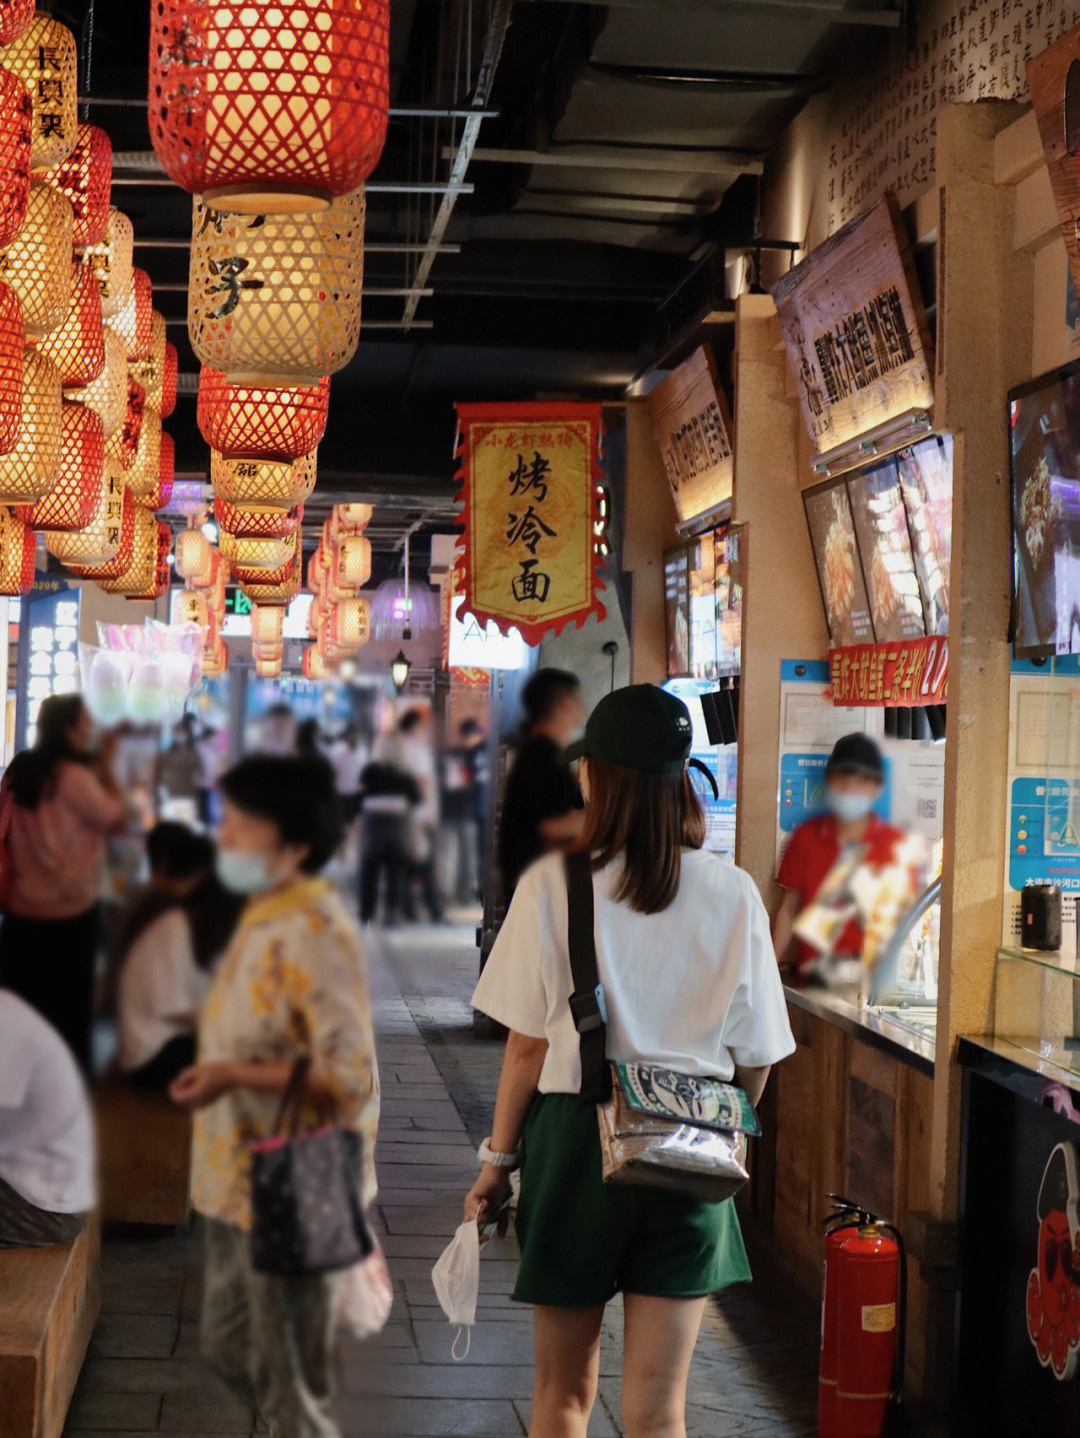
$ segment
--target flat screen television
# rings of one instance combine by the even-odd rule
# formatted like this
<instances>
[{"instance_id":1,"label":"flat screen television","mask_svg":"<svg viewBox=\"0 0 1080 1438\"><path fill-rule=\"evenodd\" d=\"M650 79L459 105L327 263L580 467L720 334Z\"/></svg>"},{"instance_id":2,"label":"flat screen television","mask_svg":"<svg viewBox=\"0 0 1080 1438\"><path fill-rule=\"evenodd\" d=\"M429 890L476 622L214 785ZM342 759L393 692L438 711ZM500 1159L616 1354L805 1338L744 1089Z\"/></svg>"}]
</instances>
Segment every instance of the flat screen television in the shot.
<instances>
[{"instance_id":1,"label":"flat screen television","mask_svg":"<svg viewBox=\"0 0 1080 1438\"><path fill-rule=\"evenodd\" d=\"M1018 655L1033 657L1080 653L1080 362L1075 362L1010 392L1009 401L1013 559L1013 608L1012 635Z\"/></svg>"},{"instance_id":2,"label":"flat screen television","mask_svg":"<svg viewBox=\"0 0 1080 1438\"><path fill-rule=\"evenodd\" d=\"M952 436L934 436L908 449L900 451L896 458L907 516L913 556L924 606L927 634L947 635L949 625L949 584L951 560L952 489Z\"/></svg>"},{"instance_id":3,"label":"flat screen television","mask_svg":"<svg viewBox=\"0 0 1080 1438\"><path fill-rule=\"evenodd\" d=\"M896 461L891 458L879 466L851 477L848 482L852 513L863 567L874 631L878 642L924 637L926 632L923 603L913 557L906 510Z\"/></svg>"}]
</instances>

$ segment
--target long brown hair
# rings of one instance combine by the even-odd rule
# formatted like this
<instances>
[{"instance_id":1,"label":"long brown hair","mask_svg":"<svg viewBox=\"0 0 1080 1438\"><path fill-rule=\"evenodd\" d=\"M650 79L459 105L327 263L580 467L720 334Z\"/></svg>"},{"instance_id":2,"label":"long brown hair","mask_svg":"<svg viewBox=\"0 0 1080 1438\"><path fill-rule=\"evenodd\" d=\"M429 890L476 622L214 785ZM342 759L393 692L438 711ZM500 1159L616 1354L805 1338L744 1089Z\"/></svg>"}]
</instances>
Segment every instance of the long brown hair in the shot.
<instances>
[{"instance_id":1,"label":"long brown hair","mask_svg":"<svg viewBox=\"0 0 1080 1438\"><path fill-rule=\"evenodd\" d=\"M682 848L702 849L705 837L705 816L687 772L671 776L641 773L591 757L587 759L589 793L583 834L573 848L590 854L594 871L622 857L624 870L615 896L639 913L652 914L663 911L674 901L680 884Z\"/></svg>"}]
</instances>

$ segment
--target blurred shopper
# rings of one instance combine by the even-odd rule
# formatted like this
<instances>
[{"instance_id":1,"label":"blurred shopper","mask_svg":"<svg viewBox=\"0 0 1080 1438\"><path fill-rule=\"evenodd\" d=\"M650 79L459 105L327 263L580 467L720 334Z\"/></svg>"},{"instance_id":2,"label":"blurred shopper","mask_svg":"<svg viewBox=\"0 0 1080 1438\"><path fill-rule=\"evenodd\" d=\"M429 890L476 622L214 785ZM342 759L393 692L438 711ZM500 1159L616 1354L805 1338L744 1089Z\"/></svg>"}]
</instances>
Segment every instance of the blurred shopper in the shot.
<instances>
[{"instance_id":1,"label":"blurred shopper","mask_svg":"<svg viewBox=\"0 0 1080 1438\"><path fill-rule=\"evenodd\" d=\"M204 727L198 735L196 745L201 765L201 771L197 782L199 813L199 822L208 827L217 822L217 786L225 761L228 740L225 730Z\"/></svg>"},{"instance_id":2,"label":"blurred shopper","mask_svg":"<svg viewBox=\"0 0 1080 1438\"><path fill-rule=\"evenodd\" d=\"M450 843L448 894L460 907L475 903L480 892L481 854L481 792L484 777L482 767L485 756L485 739L482 727L474 718L468 718L459 726L459 744L444 751L441 760L443 826Z\"/></svg>"},{"instance_id":3,"label":"blurred shopper","mask_svg":"<svg viewBox=\"0 0 1080 1438\"><path fill-rule=\"evenodd\" d=\"M258 753L283 757L292 755L296 752L297 732L297 724L291 708L286 703L277 703L267 710L261 722Z\"/></svg>"},{"instance_id":4,"label":"blurred shopper","mask_svg":"<svg viewBox=\"0 0 1080 1438\"><path fill-rule=\"evenodd\" d=\"M69 1243L75 1240L95 1202L95 1152L93 1122L85 1086L70 1050L53 1028L32 1008L12 992L0 989L0 1247L41 1246Z\"/></svg>"},{"instance_id":5,"label":"blurred shopper","mask_svg":"<svg viewBox=\"0 0 1080 1438\"><path fill-rule=\"evenodd\" d=\"M184 817L193 820L198 817L199 803L199 786L202 773L202 763L196 743L196 722L193 715L185 714L172 731L172 741L159 760L156 779L156 785L159 811L177 818L186 809L191 811Z\"/></svg>"},{"instance_id":6,"label":"blurred shopper","mask_svg":"<svg viewBox=\"0 0 1080 1438\"><path fill-rule=\"evenodd\" d=\"M550 849L567 849L580 837L584 826L582 794L571 770L562 758L562 751L579 733L586 714L579 683L574 674L558 669L540 669L529 679L522 694L526 717L525 737L507 778L499 838L500 865L505 896L508 902L524 869Z\"/></svg>"},{"instance_id":7,"label":"blurred shopper","mask_svg":"<svg viewBox=\"0 0 1080 1438\"><path fill-rule=\"evenodd\" d=\"M409 811L406 833L406 851L411 870L406 893L406 918L415 918L415 909L412 890L414 882L419 885L423 901L433 922L441 922L443 917L441 900L437 889L435 845L439 821L438 777L432 738L430 713L426 710L417 707L408 709L400 719L396 728L380 738L375 747L375 760L389 765L413 781L419 798Z\"/></svg>"},{"instance_id":8,"label":"blurred shopper","mask_svg":"<svg viewBox=\"0 0 1080 1438\"><path fill-rule=\"evenodd\" d=\"M784 892L775 915L771 932L782 971L805 973L821 956L823 949L794 934L798 921L830 886L845 890L844 867L853 871L860 862L877 869L890 865L904 833L881 819L874 811L884 787L884 760L876 743L863 733L852 733L837 740L826 767L826 812L807 820L792 833L781 862L777 880ZM846 917L828 944L830 965L838 966L849 960L854 968L860 964L866 934L857 917ZM790 954L795 941L794 960Z\"/></svg>"},{"instance_id":9,"label":"blurred shopper","mask_svg":"<svg viewBox=\"0 0 1080 1438\"><path fill-rule=\"evenodd\" d=\"M320 758L325 757L320 726L317 720L313 718L307 718L299 723L296 728L295 751L298 756L305 759Z\"/></svg>"},{"instance_id":10,"label":"blurred shopper","mask_svg":"<svg viewBox=\"0 0 1080 1438\"><path fill-rule=\"evenodd\" d=\"M368 750L355 725L350 725L331 740L327 750L327 757L333 768L344 819L350 826L360 814L362 785L361 778L368 761Z\"/></svg>"},{"instance_id":11,"label":"blurred shopper","mask_svg":"<svg viewBox=\"0 0 1080 1438\"><path fill-rule=\"evenodd\" d=\"M248 901L240 926L215 978L199 1024L199 1062L174 1080L173 1099L195 1110L192 1174L193 1205L205 1218L206 1255L201 1338L204 1355L247 1405L254 1406L272 1434L287 1438L331 1438L338 1433L331 1411L333 1378L335 1274L267 1275L253 1270L250 1252L250 1145L273 1135L281 1100L299 1059L311 1060L299 1122L310 1129L332 1112L334 1124L362 1134L366 1174L359 1200L369 1206L376 1193L374 1157L379 1091L364 949L357 929L328 883L318 875L341 841L342 828L336 795L325 763L258 755L225 775L217 868L223 884Z\"/></svg>"},{"instance_id":12,"label":"blurred shopper","mask_svg":"<svg viewBox=\"0 0 1080 1438\"><path fill-rule=\"evenodd\" d=\"M597 1391L600 1337L605 1306L620 1290L624 1295L623 1416L627 1438L684 1434L687 1377L708 1294L750 1275L733 1202L713 1203L654 1188L604 1183L596 1106L582 1104L579 1038L572 1015L566 878L563 855L551 854L533 865L522 877L472 1004L510 1029L486 1163L465 1204L465 1220L495 1216L511 1198L510 1169L522 1167L517 1226L523 1256L514 1299L534 1305L536 1365L531 1438L584 1438ZM656 687L642 685L618 690L599 703L578 746L587 801L585 828L575 847L591 859L598 966L606 1006L608 1060L648 1062L740 1084L756 1104L773 1065L795 1049L763 904L749 875L703 850L705 818L687 773L692 724L685 704Z\"/></svg>"},{"instance_id":13,"label":"blurred shopper","mask_svg":"<svg viewBox=\"0 0 1080 1438\"><path fill-rule=\"evenodd\" d=\"M2 783L3 805L11 805L7 844L11 875L10 897L0 932L0 983L25 999L48 1020L68 1044L84 1073L90 1071L94 968L99 939L99 922L106 837L122 828L128 812L112 773L113 735L98 736L92 718L79 696L49 696L40 707L35 747L16 755Z\"/></svg>"},{"instance_id":14,"label":"blurred shopper","mask_svg":"<svg viewBox=\"0 0 1080 1438\"><path fill-rule=\"evenodd\" d=\"M414 779L391 764L374 762L364 770L362 777L360 849L360 920L365 925L378 918L380 893L384 885L382 914L384 923L391 927L413 913L411 891L412 864L409 853L409 832L412 812L421 800Z\"/></svg>"},{"instance_id":15,"label":"blurred shopper","mask_svg":"<svg viewBox=\"0 0 1080 1438\"><path fill-rule=\"evenodd\" d=\"M131 1084L164 1090L181 1070L195 1062L195 1030L198 1014L209 990L213 968L231 940L244 902L221 886L214 871L215 849L211 840L177 823L161 823L147 836L147 852L151 867L151 885L126 920L119 983L118 1014L120 1037L119 1067Z\"/></svg>"}]
</instances>

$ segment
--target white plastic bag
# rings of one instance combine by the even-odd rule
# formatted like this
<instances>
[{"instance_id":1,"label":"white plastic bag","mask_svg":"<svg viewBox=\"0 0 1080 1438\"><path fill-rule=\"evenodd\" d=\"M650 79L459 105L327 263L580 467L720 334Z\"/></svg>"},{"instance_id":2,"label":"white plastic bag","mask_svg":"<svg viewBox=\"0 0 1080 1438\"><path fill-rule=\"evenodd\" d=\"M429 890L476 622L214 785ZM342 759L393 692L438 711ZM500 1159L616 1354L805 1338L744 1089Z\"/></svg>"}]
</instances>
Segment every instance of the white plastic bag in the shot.
<instances>
[{"instance_id":1,"label":"white plastic bag","mask_svg":"<svg viewBox=\"0 0 1080 1438\"><path fill-rule=\"evenodd\" d=\"M459 1327L452 1352L455 1361L462 1361L468 1354L471 1341L471 1327L475 1324L479 1290L479 1269L480 1239L478 1223L474 1220L462 1224L457 1230L452 1241L432 1269L432 1280L440 1306L451 1324ZM466 1335L465 1352L459 1355L457 1350L462 1330Z\"/></svg>"},{"instance_id":2,"label":"white plastic bag","mask_svg":"<svg viewBox=\"0 0 1080 1438\"><path fill-rule=\"evenodd\" d=\"M343 1273L337 1286L336 1303L336 1320L355 1339L362 1340L375 1336L383 1330L389 1318L394 1298L393 1282L382 1249L377 1246L369 1256Z\"/></svg>"}]
</instances>

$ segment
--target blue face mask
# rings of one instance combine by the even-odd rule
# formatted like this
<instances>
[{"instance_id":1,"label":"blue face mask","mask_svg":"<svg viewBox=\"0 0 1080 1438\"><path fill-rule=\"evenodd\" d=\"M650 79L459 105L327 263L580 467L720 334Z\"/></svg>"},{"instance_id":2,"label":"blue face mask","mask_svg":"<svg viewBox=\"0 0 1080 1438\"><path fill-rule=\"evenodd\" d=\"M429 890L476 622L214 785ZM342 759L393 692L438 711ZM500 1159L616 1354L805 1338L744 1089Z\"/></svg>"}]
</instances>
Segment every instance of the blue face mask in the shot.
<instances>
[{"instance_id":1,"label":"blue face mask","mask_svg":"<svg viewBox=\"0 0 1080 1438\"><path fill-rule=\"evenodd\" d=\"M224 888L237 895L250 896L264 892L273 887L277 881L268 868L266 858L262 854L220 847L216 853L215 870L218 879Z\"/></svg>"},{"instance_id":2,"label":"blue face mask","mask_svg":"<svg viewBox=\"0 0 1080 1438\"><path fill-rule=\"evenodd\" d=\"M855 823L867 817L871 812L877 800L878 795L846 792L829 787L825 790L828 809L843 823Z\"/></svg>"}]
</instances>

